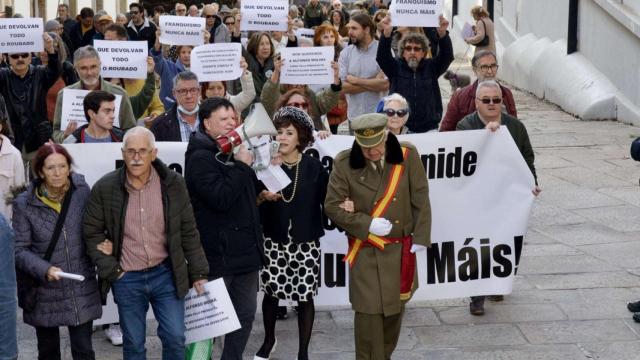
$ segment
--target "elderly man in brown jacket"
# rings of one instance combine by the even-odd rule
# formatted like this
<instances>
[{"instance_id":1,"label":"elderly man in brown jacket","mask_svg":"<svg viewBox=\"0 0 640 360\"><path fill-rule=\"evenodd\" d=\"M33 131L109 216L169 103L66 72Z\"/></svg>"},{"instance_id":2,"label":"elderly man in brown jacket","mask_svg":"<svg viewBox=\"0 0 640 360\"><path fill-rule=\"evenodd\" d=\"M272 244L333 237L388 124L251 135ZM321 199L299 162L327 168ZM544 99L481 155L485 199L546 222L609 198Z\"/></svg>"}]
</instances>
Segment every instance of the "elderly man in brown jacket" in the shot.
<instances>
[{"instance_id":1,"label":"elderly man in brown jacket","mask_svg":"<svg viewBox=\"0 0 640 360\"><path fill-rule=\"evenodd\" d=\"M349 283L350 300L355 313L355 334L356 360L388 360L397 344L404 311L404 306L418 286L416 270L415 252L425 250L430 244L431 216L427 178L418 152L414 146L408 143L400 143L395 136L386 130L386 116L382 114L366 114L353 119L352 124L355 134L355 140L352 149L341 152L335 159L325 202L325 212L336 224L347 232L349 239L349 251L345 259L351 266Z\"/></svg>"}]
</instances>

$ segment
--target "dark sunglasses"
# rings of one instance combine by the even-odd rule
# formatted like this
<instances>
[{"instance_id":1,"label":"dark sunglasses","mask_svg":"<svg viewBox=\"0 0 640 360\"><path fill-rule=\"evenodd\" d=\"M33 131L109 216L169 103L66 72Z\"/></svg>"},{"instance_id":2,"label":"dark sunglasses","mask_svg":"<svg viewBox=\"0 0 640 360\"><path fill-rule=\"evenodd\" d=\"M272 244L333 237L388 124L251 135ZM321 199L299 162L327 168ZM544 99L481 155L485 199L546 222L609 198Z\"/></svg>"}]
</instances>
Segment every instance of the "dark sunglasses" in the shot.
<instances>
[{"instance_id":1,"label":"dark sunglasses","mask_svg":"<svg viewBox=\"0 0 640 360\"><path fill-rule=\"evenodd\" d=\"M138 11L130 11L131 16L132 15L137 15L141 13Z\"/></svg>"},{"instance_id":2,"label":"dark sunglasses","mask_svg":"<svg viewBox=\"0 0 640 360\"><path fill-rule=\"evenodd\" d=\"M226 22L225 25L235 25L235 22Z\"/></svg>"},{"instance_id":3,"label":"dark sunglasses","mask_svg":"<svg viewBox=\"0 0 640 360\"><path fill-rule=\"evenodd\" d=\"M214 15L205 15L203 16L207 19L213 18L216 16Z\"/></svg>"},{"instance_id":4,"label":"dark sunglasses","mask_svg":"<svg viewBox=\"0 0 640 360\"><path fill-rule=\"evenodd\" d=\"M408 114L408 109L401 109L397 110L391 109L386 109L383 111L388 117L392 117L397 115L399 117L403 117Z\"/></svg>"},{"instance_id":5,"label":"dark sunglasses","mask_svg":"<svg viewBox=\"0 0 640 360\"><path fill-rule=\"evenodd\" d=\"M18 60L16 59L22 58L26 59L26 58L30 57L30 54L28 53L23 53L19 54L13 54L9 55L11 59Z\"/></svg>"},{"instance_id":6,"label":"dark sunglasses","mask_svg":"<svg viewBox=\"0 0 640 360\"><path fill-rule=\"evenodd\" d=\"M287 106L289 106L302 109L306 109L308 108L308 104L305 102L300 103L298 102L294 102L292 103L288 103Z\"/></svg>"},{"instance_id":7,"label":"dark sunglasses","mask_svg":"<svg viewBox=\"0 0 640 360\"><path fill-rule=\"evenodd\" d=\"M419 52L423 51L423 48L418 46L405 46L403 50L408 52L411 51L415 52Z\"/></svg>"},{"instance_id":8,"label":"dark sunglasses","mask_svg":"<svg viewBox=\"0 0 640 360\"><path fill-rule=\"evenodd\" d=\"M499 104L502 102L502 98L497 98L477 98L484 104L491 104L491 103L495 104Z\"/></svg>"}]
</instances>

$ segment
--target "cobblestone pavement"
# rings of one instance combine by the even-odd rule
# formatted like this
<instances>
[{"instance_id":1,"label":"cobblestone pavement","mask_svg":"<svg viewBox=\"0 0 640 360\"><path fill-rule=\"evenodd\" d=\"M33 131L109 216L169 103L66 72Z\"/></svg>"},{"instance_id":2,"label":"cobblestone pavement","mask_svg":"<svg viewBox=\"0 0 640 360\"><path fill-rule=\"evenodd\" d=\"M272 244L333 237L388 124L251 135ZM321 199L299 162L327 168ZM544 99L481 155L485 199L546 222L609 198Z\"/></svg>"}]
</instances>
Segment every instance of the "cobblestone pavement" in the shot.
<instances>
[{"instance_id":1,"label":"cobblestone pavement","mask_svg":"<svg viewBox=\"0 0 640 360\"><path fill-rule=\"evenodd\" d=\"M640 298L640 190L638 183L640 168L628 155L629 144L640 132L638 128L611 121L585 122L568 115L555 106L520 91L514 91L519 116L528 129L535 152L540 185L544 189L533 208L523 255L513 294L500 303L486 302L486 315L479 317L469 316L467 299L411 303L405 316L401 338L393 358L400 360L426 359L435 360L529 359L562 360L588 359L625 360L640 359L640 325L633 322L625 302ZM333 360L354 358L353 331L353 315L350 309L318 309L310 350L311 359ZM290 313L290 318L277 324L278 348L272 359L295 359L297 348L297 324L295 314ZM35 332L19 320L20 359L36 359ZM121 348L111 347L100 330L93 336L97 359L121 359ZM263 339L262 320L257 319L244 358L251 359ZM160 359L160 342L155 336L155 322L149 321L147 343L149 358ZM448 99L449 85L441 82L444 98ZM65 338L65 359L71 359L68 342ZM456 62L453 67L468 73L468 68ZM214 354L221 353L218 344Z\"/></svg>"}]
</instances>

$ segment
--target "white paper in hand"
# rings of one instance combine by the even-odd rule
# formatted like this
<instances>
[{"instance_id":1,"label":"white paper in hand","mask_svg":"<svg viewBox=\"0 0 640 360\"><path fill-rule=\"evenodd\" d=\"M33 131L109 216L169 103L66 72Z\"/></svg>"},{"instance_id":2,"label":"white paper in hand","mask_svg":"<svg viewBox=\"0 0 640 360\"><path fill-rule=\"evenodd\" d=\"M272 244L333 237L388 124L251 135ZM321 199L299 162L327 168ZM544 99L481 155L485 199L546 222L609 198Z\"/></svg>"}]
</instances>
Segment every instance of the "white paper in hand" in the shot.
<instances>
[{"instance_id":1,"label":"white paper in hand","mask_svg":"<svg viewBox=\"0 0 640 360\"><path fill-rule=\"evenodd\" d=\"M189 344L223 335L236 330L241 327L232 303L223 280L221 278L208 282L204 285L205 293L202 295L198 295L195 289L191 288L185 299L185 344Z\"/></svg>"}]
</instances>

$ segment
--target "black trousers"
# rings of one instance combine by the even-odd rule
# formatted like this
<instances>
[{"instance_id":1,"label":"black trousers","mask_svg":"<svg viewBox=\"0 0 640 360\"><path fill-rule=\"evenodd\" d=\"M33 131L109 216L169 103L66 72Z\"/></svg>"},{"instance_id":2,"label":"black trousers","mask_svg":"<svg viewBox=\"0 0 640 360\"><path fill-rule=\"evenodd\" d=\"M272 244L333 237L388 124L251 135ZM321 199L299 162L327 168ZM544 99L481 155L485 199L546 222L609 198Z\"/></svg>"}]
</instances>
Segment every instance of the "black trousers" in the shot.
<instances>
[{"instance_id":1,"label":"black trousers","mask_svg":"<svg viewBox=\"0 0 640 360\"><path fill-rule=\"evenodd\" d=\"M92 347L92 321L76 326L68 326L72 355L73 360L95 360L95 354ZM38 350L38 360L61 360L60 341L59 327L36 327L37 342Z\"/></svg>"}]
</instances>

